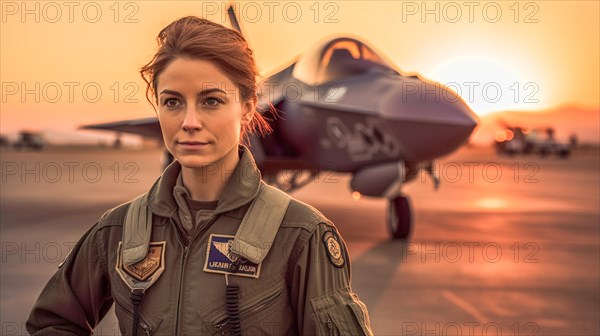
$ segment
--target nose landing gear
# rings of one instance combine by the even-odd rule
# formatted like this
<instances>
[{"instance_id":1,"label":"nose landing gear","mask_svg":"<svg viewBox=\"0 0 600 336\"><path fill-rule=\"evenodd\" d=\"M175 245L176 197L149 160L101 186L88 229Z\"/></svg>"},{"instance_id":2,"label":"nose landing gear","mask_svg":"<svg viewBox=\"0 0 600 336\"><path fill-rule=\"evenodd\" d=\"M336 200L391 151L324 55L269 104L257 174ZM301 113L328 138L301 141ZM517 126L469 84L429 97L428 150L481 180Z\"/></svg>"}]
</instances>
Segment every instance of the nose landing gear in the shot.
<instances>
[{"instance_id":1,"label":"nose landing gear","mask_svg":"<svg viewBox=\"0 0 600 336\"><path fill-rule=\"evenodd\" d=\"M388 230L393 239L407 239L412 230L412 215L410 203L408 197L401 195L389 200L388 205L387 218Z\"/></svg>"}]
</instances>

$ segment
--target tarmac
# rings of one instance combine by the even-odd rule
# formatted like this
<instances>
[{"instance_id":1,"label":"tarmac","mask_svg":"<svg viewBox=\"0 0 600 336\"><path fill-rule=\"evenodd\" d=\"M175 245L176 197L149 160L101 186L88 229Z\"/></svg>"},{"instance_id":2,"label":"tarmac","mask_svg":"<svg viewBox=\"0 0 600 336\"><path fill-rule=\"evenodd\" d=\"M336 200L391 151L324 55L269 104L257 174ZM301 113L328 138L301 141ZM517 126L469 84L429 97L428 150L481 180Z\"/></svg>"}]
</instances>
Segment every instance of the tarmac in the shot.
<instances>
[{"instance_id":1,"label":"tarmac","mask_svg":"<svg viewBox=\"0 0 600 336\"><path fill-rule=\"evenodd\" d=\"M423 174L403 189L411 199L415 224L412 236L408 241L391 241L386 230L386 200L353 197L349 184L350 175L325 173L291 195L316 207L337 225L348 247L352 268L352 287L368 307L374 335L600 335L600 157L598 149L578 150L567 160L529 156L499 157L490 148L465 148L439 161L440 187L436 192L430 178ZM72 149L52 149L42 152L15 152L3 149L1 153L0 228L1 238L0 291L1 335L26 335L25 322L32 305L47 281L83 233L108 209L146 191L161 172L161 153L157 150ZM96 330L97 335L118 335L118 324L110 311Z\"/></svg>"}]
</instances>

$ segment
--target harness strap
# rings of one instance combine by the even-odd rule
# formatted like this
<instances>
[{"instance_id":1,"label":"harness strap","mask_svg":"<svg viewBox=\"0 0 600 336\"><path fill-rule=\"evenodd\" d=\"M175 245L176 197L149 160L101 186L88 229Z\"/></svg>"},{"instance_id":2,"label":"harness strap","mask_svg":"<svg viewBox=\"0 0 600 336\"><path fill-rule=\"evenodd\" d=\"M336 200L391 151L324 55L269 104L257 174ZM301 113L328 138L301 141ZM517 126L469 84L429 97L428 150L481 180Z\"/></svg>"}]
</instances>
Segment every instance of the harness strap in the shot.
<instances>
[{"instance_id":1,"label":"harness strap","mask_svg":"<svg viewBox=\"0 0 600 336\"><path fill-rule=\"evenodd\" d=\"M291 200L290 196L278 189L269 185L263 184L261 189L250 206L237 231L231 246L231 251L256 264L260 263L267 255L272 245Z\"/></svg>"},{"instance_id":2,"label":"harness strap","mask_svg":"<svg viewBox=\"0 0 600 336\"><path fill-rule=\"evenodd\" d=\"M148 206L148 195L144 194L134 199L128 209L125 220L123 231L123 261L124 265L129 266L145 258L148 252L152 228L152 213Z\"/></svg>"}]
</instances>

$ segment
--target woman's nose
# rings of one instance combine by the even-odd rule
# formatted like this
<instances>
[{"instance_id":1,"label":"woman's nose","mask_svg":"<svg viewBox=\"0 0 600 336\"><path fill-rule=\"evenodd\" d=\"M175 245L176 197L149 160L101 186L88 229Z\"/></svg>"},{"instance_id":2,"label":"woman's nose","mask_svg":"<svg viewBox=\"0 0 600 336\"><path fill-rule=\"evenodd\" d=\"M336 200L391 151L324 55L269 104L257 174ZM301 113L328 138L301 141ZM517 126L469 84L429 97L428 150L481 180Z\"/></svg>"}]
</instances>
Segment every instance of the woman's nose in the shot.
<instances>
[{"instance_id":1,"label":"woman's nose","mask_svg":"<svg viewBox=\"0 0 600 336\"><path fill-rule=\"evenodd\" d=\"M191 132L198 131L202 129L202 125L197 111L193 108L192 107L188 107L186 111L185 117L182 125L182 129L187 132Z\"/></svg>"}]
</instances>

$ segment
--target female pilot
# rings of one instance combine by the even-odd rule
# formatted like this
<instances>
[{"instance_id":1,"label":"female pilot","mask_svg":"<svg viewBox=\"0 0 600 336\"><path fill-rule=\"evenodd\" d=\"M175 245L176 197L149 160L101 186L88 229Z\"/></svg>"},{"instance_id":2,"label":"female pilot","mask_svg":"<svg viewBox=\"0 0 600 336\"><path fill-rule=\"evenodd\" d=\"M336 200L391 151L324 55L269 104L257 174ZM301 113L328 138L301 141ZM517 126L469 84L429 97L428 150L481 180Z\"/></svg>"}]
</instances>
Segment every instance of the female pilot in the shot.
<instances>
[{"instance_id":1,"label":"female pilot","mask_svg":"<svg viewBox=\"0 0 600 336\"><path fill-rule=\"evenodd\" d=\"M344 242L331 222L315 209L264 183L248 148L240 143L252 130L264 134L270 127L255 109L257 101L255 60L244 38L238 32L204 19L188 16L170 23L158 34L158 50L150 62L141 69L141 75L148 84L147 92L155 104L166 147L175 159L146 194L106 212L82 238L42 291L27 321L27 330L34 335L89 335L114 303L120 329L123 335L211 335L218 332L231 335L263 334L268 335L372 335L367 309L350 287L350 263Z\"/></svg>"}]
</instances>

